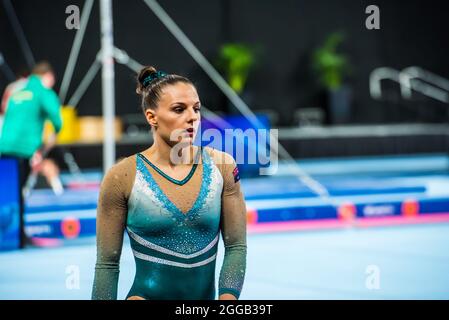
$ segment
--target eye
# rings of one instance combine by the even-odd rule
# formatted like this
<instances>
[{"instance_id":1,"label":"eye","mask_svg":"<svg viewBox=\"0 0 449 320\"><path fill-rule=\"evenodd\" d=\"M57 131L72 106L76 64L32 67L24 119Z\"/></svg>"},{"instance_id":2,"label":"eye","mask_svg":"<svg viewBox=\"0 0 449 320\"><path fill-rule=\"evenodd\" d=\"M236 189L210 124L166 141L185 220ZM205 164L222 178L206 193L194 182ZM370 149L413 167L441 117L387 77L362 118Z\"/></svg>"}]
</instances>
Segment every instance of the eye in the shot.
<instances>
[{"instance_id":1,"label":"eye","mask_svg":"<svg viewBox=\"0 0 449 320\"><path fill-rule=\"evenodd\" d=\"M201 107L200 109L200 107L195 107L194 109L196 113L200 112Z\"/></svg>"},{"instance_id":2,"label":"eye","mask_svg":"<svg viewBox=\"0 0 449 320\"><path fill-rule=\"evenodd\" d=\"M172 110L175 110L173 111L179 114L182 113L184 109L181 107L176 107Z\"/></svg>"}]
</instances>

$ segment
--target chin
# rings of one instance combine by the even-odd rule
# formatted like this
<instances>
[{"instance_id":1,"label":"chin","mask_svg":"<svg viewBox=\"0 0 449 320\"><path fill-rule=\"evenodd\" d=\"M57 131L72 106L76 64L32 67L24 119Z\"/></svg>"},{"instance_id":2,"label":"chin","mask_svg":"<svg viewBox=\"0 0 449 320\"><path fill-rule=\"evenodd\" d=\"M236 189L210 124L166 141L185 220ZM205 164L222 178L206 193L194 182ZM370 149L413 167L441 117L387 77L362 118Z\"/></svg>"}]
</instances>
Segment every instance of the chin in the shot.
<instances>
[{"instance_id":1,"label":"chin","mask_svg":"<svg viewBox=\"0 0 449 320\"><path fill-rule=\"evenodd\" d=\"M182 147L182 148L187 147L193 145L194 139L189 137L183 137L183 139L176 142L177 141L168 141L168 143L172 148L178 145Z\"/></svg>"}]
</instances>

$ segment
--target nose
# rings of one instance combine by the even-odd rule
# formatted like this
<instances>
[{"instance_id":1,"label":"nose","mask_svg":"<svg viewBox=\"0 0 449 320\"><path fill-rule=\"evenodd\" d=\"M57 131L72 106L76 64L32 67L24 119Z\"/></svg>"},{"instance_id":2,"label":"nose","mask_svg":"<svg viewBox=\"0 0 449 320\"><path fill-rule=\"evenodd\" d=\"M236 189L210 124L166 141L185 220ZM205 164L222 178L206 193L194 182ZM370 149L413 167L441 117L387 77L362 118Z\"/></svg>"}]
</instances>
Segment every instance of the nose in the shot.
<instances>
[{"instance_id":1,"label":"nose","mask_svg":"<svg viewBox=\"0 0 449 320\"><path fill-rule=\"evenodd\" d=\"M196 111L192 108L193 109L189 109L188 120L189 118L188 122L190 123L193 123L199 120L199 112L194 112Z\"/></svg>"}]
</instances>

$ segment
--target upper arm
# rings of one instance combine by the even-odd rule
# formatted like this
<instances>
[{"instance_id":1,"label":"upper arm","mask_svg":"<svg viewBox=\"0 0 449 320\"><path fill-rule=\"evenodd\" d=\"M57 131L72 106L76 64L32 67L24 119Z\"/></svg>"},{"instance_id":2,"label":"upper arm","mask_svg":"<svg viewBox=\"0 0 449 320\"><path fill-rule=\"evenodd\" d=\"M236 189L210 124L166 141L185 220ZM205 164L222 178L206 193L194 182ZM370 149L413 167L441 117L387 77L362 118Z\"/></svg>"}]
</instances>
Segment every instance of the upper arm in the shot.
<instances>
[{"instance_id":1,"label":"upper arm","mask_svg":"<svg viewBox=\"0 0 449 320\"><path fill-rule=\"evenodd\" d=\"M221 170L223 178L222 208L221 223L221 227L223 238L225 245L242 244L246 244L246 206L243 193L239 179L237 163L229 154L224 153L221 158L225 159Z\"/></svg>"},{"instance_id":2,"label":"upper arm","mask_svg":"<svg viewBox=\"0 0 449 320\"><path fill-rule=\"evenodd\" d=\"M115 165L107 173L103 179L100 190L97 211L97 250L98 260L104 262L118 262L120 257L127 215L127 200L129 196L127 188L126 178L123 166Z\"/></svg>"},{"instance_id":3,"label":"upper arm","mask_svg":"<svg viewBox=\"0 0 449 320\"><path fill-rule=\"evenodd\" d=\"M40 101L46 115L52 123L57 134L60 131L62 126L62 121L60 111L60 103L59 99L54 91L46 88L41 91L40 96Z\"/></svg>"}]
</instances>

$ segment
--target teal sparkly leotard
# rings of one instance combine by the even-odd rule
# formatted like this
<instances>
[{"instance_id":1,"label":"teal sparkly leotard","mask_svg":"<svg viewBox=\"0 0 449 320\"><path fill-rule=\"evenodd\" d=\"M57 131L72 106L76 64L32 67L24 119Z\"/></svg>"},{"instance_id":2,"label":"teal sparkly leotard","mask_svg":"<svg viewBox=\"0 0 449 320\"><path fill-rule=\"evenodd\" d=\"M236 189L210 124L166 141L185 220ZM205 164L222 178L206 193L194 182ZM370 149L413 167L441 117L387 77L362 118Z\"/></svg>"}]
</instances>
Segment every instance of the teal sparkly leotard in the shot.
<instances>
[{"instance_id":1,"label":"teal sparkly leotard","mask_svg":"<svg viewBox=\"0 0 449 320\"><path fill-rule=\"evenodd\" d=\"M127 158L116 165L109 171L103 180L99 200L97 222L97 260L92 299L117 299L118 268L124 230L128 232L136 264L136 276L127 297L140 297L146 299L215 299L215 278L216 256L221 232L225 247L225 255L219 279L219 295L226 293L239 297L243 283L246 265L246 210L240 185L235 176L235 163L230 155L208 148L204 148L196 154L201 157L199 164L193 166L188 176L181 181L169 177L141 154Z\"/></svg>"}]
</instances>

